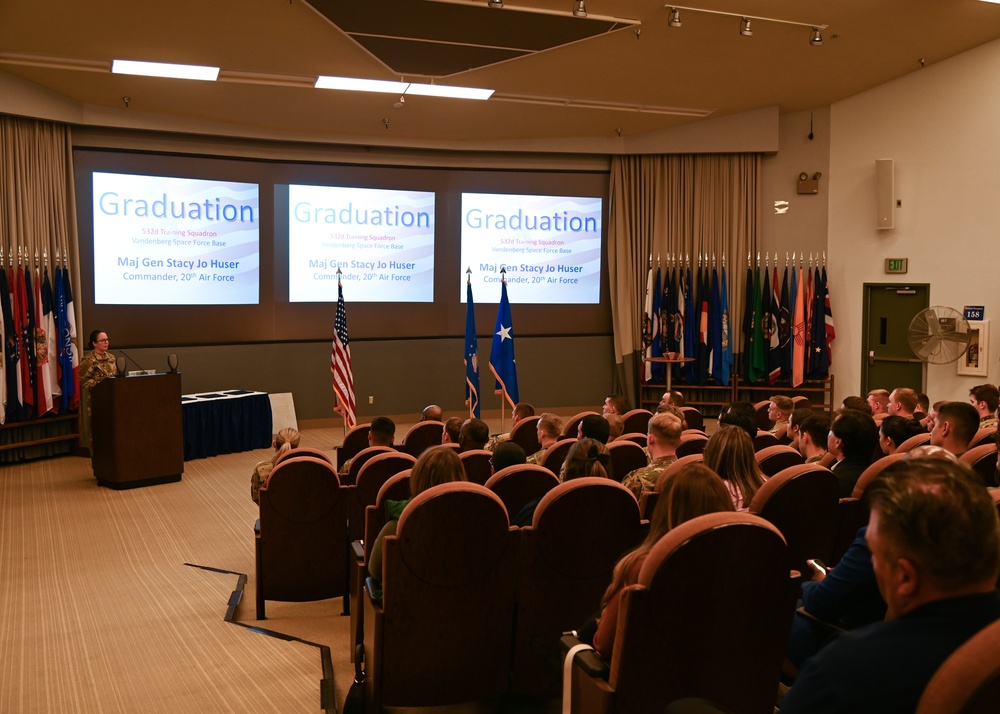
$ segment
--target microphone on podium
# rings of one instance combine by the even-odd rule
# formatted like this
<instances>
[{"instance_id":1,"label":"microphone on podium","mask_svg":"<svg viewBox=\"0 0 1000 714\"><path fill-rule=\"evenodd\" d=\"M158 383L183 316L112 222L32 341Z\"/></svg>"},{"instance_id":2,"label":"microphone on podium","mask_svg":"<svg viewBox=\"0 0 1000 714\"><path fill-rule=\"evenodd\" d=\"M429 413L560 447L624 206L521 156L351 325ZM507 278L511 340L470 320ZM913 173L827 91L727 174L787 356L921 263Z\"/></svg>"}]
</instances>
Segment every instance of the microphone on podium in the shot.
<instances>
[{"instance_id":1,"label":"microphone on podium","mask_svg":"<svg viewBox=\"0 0 1000 714\"><path fill-rule=\"evenodd\" d=\"M138 370L144 373L147 371L130 355L123 350L119 350L123 356L134 363ZM126 361L123 359L123 365L120 369L120 374L126 374L127 372L125 365Z\"/></svg>"}]
</instances>

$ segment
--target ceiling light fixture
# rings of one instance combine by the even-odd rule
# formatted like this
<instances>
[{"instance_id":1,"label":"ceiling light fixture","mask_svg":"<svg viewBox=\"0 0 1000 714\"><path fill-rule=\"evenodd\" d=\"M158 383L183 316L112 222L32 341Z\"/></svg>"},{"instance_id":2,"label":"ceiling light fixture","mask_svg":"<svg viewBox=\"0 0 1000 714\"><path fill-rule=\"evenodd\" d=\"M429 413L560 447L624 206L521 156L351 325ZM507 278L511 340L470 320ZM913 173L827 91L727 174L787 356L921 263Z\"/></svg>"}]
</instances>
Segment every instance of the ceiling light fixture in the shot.
<instances>
[{"instance_id":1,"label":"ceiling light fixture","mask_svg":"<svg viewBox=\"0 0 1000 714\"><path fill-rule=\"evenodd\" d=\"M829 25L822 23L810 23L771 17L758 16L697 7L668 4L663 6L670 11L669 27L681 27L679 11L684 10L690 12L739 18L741 23L740 28L740 35L748 37L752 36L751 21L808 27L811 31L810 43L815 46L822 45L822 38L821 31L828 29ZM1000 0L996 0L1000 4Z\"/></svg>"},{"instance_id":2,"label":"ceiling light fixture","mask_svg":"<svg viewBox=\"0 0 1000 714\"><path fill-rule=\"evenodd\" d=\"M112 63L112 73L156 77L186 79L206 81L216 81L221 68L215 67L123 60L114 59Z\"/></svg>"},{"instance_id":3,"label":"ceiling light fixture","mask_svg":"<svg viewBox=\"0 0 1000 714\"><path fill-rule=\"evenodd\" d=\"M405 82L388 81L356 78L332 76L318 76L314 86L321 89L330 89L352 91L374 92L398 94L405 92L409 84Z\"/></svg>"},{"instance_id":4,"label":"ceiling light fixture","mask_svg":"<svg viewBox=\"0 0 1000 714\"><path fill-rule=\"evenodd\" d=\"M405 89L404 94L411 95L454 98L478 100L487 100L495 91L491 89L417 83L412 83Z\"/></svg>"},{"instance_id":5,"label":"ceiling light fixture","mask_svg":"<svg viewBox=\"0 0 1000 714\"><path fill-rule=\"evenodd\" d=\"M575 0L574 4L573 13L574 17L587 17L587 11L585 3L585 0Z\"/></svg>"},{"instance_id":6,"label":"ceiling light fixture","mask_svg":"<svg viewBox=\"0 0 1000 714\"><path fill-rule=\"evenodd\" d=\"M750 19L746 17L742 17L741 22L740 35L747 37L751 37L753 33L751 26Z\"/></svg>"},{"instance_id":7,"label":"ceiling light fixture","mask_svg":"<svg viewBox=\"0 0 1000 714\"><path fill-rule=\"evenodd\" d=\"M679 10L675 7L671 9L670 18L668 24L671 27L680 28L682 24L680 17Z\"/></svg>"},{"instance_id":8,"label":"ceiling light fixture","mask_svg":"<svg viewBox=\"0 0 1000 714\"><path fill-rule=\"evenodd\" d=\"M502 9L504 6L503 0L488 0L488 7L494 9Z\"/></svg>"},{"instance_id":9,"label":"ceiling light fixture","mask_svg":"<svg viewBox=\"0 0 1000 714\"><path fill-rule=\"evenodd\" d=\"M810 45L815 46L819 46L823 44L823 39L819 28L813 27L810 41Z\"/></svg>"}]
</instances>

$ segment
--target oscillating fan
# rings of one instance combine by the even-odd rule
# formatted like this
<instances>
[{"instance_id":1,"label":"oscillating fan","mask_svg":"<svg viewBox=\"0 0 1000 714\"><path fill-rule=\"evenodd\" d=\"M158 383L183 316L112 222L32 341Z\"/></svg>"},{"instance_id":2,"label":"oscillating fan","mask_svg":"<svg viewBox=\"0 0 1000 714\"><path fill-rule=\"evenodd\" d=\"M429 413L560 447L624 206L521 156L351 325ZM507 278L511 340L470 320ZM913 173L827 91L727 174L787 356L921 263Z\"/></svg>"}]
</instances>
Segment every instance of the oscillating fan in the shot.
<instances>
[{"instance_id":1,"label":"oscillating fan","mask_svg":"<svg viewBox=\"0 0 1000 714\"><path fill-rule=\"evenodd\" d=\"M911 321L908 331L908 342L914 354L927 363L936 364L946 364L956 361L967 352L970 342L969 325L962 313L953 308L944 306L933 306L919 312Z\"/></svg>"}]
</instances>

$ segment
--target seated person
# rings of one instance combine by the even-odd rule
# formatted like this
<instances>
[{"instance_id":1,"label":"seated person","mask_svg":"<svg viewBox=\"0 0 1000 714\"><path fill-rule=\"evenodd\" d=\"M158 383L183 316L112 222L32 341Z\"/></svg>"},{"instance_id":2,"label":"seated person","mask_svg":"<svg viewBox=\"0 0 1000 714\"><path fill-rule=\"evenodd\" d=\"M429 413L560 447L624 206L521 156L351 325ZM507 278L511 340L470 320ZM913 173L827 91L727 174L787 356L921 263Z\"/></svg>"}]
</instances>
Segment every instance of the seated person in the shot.
<instances>
[{"instance_id":1,"label":"seated person","mask_svg":"<svg viewBox=\"0 0 1000 714\"><path fill-rule=\"evenodd\" d=\"M882 453L887 455L895 452L901 443L912 437L925 432L923 428L918 421L897 416L892 415L884 417L879 426L879 442Z\"/></svg>"},{"instance_id":2,"label":"seated person","mask_svg":"<svg viewBox=\"0 0 1000 714\"><path fill-rule=\"evenodd\" d=\"M399 501L386 501L386 513L387 521L372 545L368 570L373 579L381 581L383 576L382 563L382 544L385 537L395 535L399 519L405 507L413 497L434 486L446 483L467 480L463 464L455 449L440 446L429 448L422 453L413 467L409 478L410 484L410 499Z\"/></svg>"},{"instance_id":3,"label":"seated person","mask_svg":"<svg viewBox=\"0 0 1000 714\"><path fill-rule=\"evenodd\" d=\"M372 420L368 438L369 447L376 446L381 446L392 447L394 442L395 426L394 422L386 416L377 416ZM343 476L349 474L354 457L352 457L345 462L338 473Z\"/></svg>"},{"instance_id":4,"label":"seated person","mask_svg":"<svg viewBox=\"0 0 1000 714\"><path fill-rule=\"evenodd\" d=\"M624 415L628 410L628 405L624 396L620 394L612 394L607 396L602 408L602 414L615 414Z\"/></svg>"},{"instance_id":5,"label":"seated person","mask_svg":"<svg viewBox=\"0 0 1000 714\"><path fill-rule=\"evenodd\" d=\"M624 428L624 420L619 414L605 414L604 417L607 421L609 425L609 435L608 442L612 442L622 435Z\"/></svg>"},{"instance_id":6,"label":"seated person","mask_svg":"<svg viewBox=\"0 0 1000 714\"><path fill-rule=\"evenodd\" d=\"M460 452L484 449L489 439L489 427L485 422L477 418L470 418L463 423L460 431L459 440Z\"/></svg>"},{"instance_id":7,"label":"seated person","mask_svg":"<svg viewBox=\"0 0 1000 714\"><path fill-rule=\"evenodd\" d=\"M710 437L704 450L704 465L720 476L730 493L735 511L746 512L753 497L763 484L764 477L757 463L752 441L741 428L730 426L723 426Z\"/></svg>"},{"instance_id":8,"label":"seated person","mask_svg":"<svg viewBox=\"0 0 1000 714\"><path fill-rule=\"evenodd\" d=\"M992 384L983 384L970 389L970 402L976 409L980 417L979 429L996 428L998 422L996 413L1000 399L1000 391Z\"/></svg>"},{"instance_id":9,"label":"seated person","mask_svg":"<svg viewBox=\"0 0 1000 714\"><path fill-rule=\"evenodd\" d=\"M622 557L614 568L611 582L600 603L602 610L593 640L593 646L601 657L610 662L616 632L621 592L625 588L636 583L643 563L653 546L673 528L693 518L706 514L734 510L728 490L716 474L700 464L690 464L666 481L651 518L648 535L638 547Z\"/></svg>"},{"instance_id":10,"label":"seated person","mask_svg":"<svg viewBox=\"0 0 1000 714\"><path fill-rule=\"evenodd\" d=\"M578 439L594 439L604 444L608 442L610 434L610 425L606 419L602 416L594 414L588 414L583 417L578 426Z\"/></svg>"},{"instance_id":11,"label":"seated person","mask_svg":"<svg viewBox=\"0 0 1000 714\"><path fill-rule=\"evenodd\" d=\"M510 466L524 464L528 461L523 448L519 445L510 441L506 441L497 444L493 451L493 455L490 460L491 468L494 473Z\"/></svg>"},{"instance_id":12,"label":"seated person","mask_svg":"<svg viewBox=\"0 0 1000 714\"><path fill-rule=\"evenodd\" d=\"M788 441L788 445L798 450L799 429L802 423L805 419L815 414L811 408L795 408L790 415L785 435Z\"/></svg>"},{"instance_id":13,"label":"seated person","mask_svg":"<svg viewBox=\"0 0 1000 714\"><path fill-rule=\"evenodd\" d=\"M947 402L938 409L935 419L935 425L930 437L930 444L942 447L957 457L962 455L968 448L979 427L980 419L979 414L972 405L962 402Z\"/></svg>"},{"instance_id":14,"label":"seated person","mask_svg":"<svg viewBox=\"0 0 1000 714\"><path fill-rule=\"evenodd\" d=\"M751 404L750 412L741 409L734 411L730 410L720 414L718 421L719 427L727 425L738 427L750 437L751 443L758 433L758 429L756 425L756 417Z\"/></svg>"},{"instance_id":15,"label":"seated person","mask_svg":"<svg viewBox=\"0 0 1000 714\"><path fill-rule=\"evenodd\" d=\"M867 396L867 401L871 409L871 416L877 421L879 421L889 414L888 407L890 394L888 390L884 389L876 389L869 392Z\"/></svg>"},{"instance_id":16,"label":"seated person","mask_svg":"<svg viewBox=\"0 0 1000 714\"><path fill-rule=\"evenodd\" d=\"M842 409L856 409L871 415L872 413L872 408L869 401L859 396L847 396L842 402Z\"/></svg>"},{"instance_id":17,"label":"seated person","mask_svg":"<svg viewBox=\"0 0 1000 714\"><path fill-rule=\"evenodd\" d=\"M659 403L660 406L672 405L679 408L686 406L685 398L681 392L676 390L664 392Z\"/></svg>"},{"instance_id":18,"label":"seated person","mask_svg":"<svg viewBox=\"0 0 1000 714\"><path fill-rule=\"evenodd\" d=\"M909 418L913 417L918 405L918 399L916 391L910 388L896 388L890 393L887 408L888 415L895 415Z\"/></svg>"},{"instance_id":19,"label":"seated person","mask_svg":"<svg viewBox=\"0 0 1000 714\"><path fill-rule=\"evenodd\" d=\"M519 402L513 407L511 418L511 431L523 419L529 417L534 416L535 412L534 407L530 404L526 402ZM489 450L493 451L496 445L510 439L510 432L498 434L491 437L486 447Z\"/></svg>"},{"instance_id":20,"label":"seated person","mask_svg":"<svg viewBox=\"0 0 1000 714\"><path fill-rule=\"evenodd\" d=\"M878 449L878 429L872 417L858 410L844 409L836 416L832 424L827 441L827 449L837 460L831 469L837 477L840 488L840 497L845 498L850 497L858 478L871 463L876 449Z\"/></svg>"},{"instance_id":21,"label":"seated person","mask_svg":"<svg viewBox=\"0 0 1000 714\"><path fill-rule=\"evenodd\" d=\"M996 589L1000 560L1000 528L994 503L978 477L965 464L930 458L897 461L865 488L871 512L866 538L879 591L887 605L886 620L844 633L807 661L794 685L781 704L781 714L874 713L913 712L928 682L947 657L983 628L1000 618L1000 596Z\"/></svg>"},{"instance_id":22,"label":"seated person","mask_svg":"<svg viewBox=\"0 0 1000 714\"><path fill-rule=\"evenodd\" d=\"M299 446L300 438L299 432L293 428L287 427L280 430L271 444L275 451L271 459L261 461L255 467L251 479L251 497L254 502L259 504L259 491L264 485L278 458L289 450Z\"/></svg>"},{"instance_id":23,"label":"seated person","mask_svg":"<svg viewBox=\"0 0 1000 714\"><path fill-rule=\"evenodd\" d=\"M768 432L781 439L785 436L788 424L788 419L794 408L794 404L791 398L781 395L776 395L771 397L767 413L768 418L774 423Z\"/></svg>"},{"instance_id":24,"label":"seated person","mask_svg":"<svg viewBox=\"0 0 1000 714\"><path fill-rule=\"evenodd\" d=\"M463 421L460 417L451 417L444 422L444 427L442 433L442 444L452 444L459 445L460 434Z\"/></svg>"},{"instance_id":25,"label":"seated person","mask_svg":"<svg viewBox=\"0 0 1000 714\"><path fill-rule=\"evenodd\" d=\"M826 414L813 414L803 421L799 427L798 444L798 449L804 458L806 463L818 463L827 453L827 439L830 427L830 422Z\"/></svg>"},{"instance_id":26,"label":"seated person","mask_svg":"<svg viewBox=\"0 0 1000 714\"><path fill-rule=\"evenodd\" d=\"M676 416L668 413L657 413L650 420L648 425L647 444L648 453L651 460L647 466L631 471L622 481L622 485L629 489L638 500L644 491L654 491L659 476L663 469L676 461L676 449L680 442L682 430L682 424Z\"/></svg>"},{"instance_id":27,"label":"seated person","mask_svg":"<svg viewBox=\"0 0 1000 714\"><path fill-rule=\"evenodd\" d=\"M583 477L596 477L607 478L611 477L610 455L605 444L595 439L583 438L574 443L570 448L560 470L560 481L566 481Z\"/></svg>"},{"instance_id":28,"label":"seated person","mask_svg":"<svg viewBox=\"0 0 1000 714\"><path fill-rule=\"evenodd\" d=\"M550 413L543 413L540 416L536 429L536 436L541 446L540 450L529 456L527 462L533 464L540 464L547 450L559 440L563 426L563 422L561 418L554 414Z\"/></svg>"},{"instance_id":29,"label":"seated person","mask_svg":"<svg viewBox=\"0 0 1000 714\"><path fill-rule=\"evenodd\" d=\"M421 413L420 421L442 421L443 417L443 409L438 405L433 404L425 407Z\"/></svg>"}]
</instances>

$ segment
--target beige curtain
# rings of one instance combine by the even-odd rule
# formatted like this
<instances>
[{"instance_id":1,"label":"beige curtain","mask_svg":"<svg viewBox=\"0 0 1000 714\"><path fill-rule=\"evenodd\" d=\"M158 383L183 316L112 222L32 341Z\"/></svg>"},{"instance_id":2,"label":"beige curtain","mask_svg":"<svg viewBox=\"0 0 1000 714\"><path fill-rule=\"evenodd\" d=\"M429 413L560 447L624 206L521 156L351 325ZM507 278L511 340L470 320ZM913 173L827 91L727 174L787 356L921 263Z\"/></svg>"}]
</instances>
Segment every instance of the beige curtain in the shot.
<instances>
[{"instance_id":1,"label":"beige curtain","mask_svg":"<svg viewBox=\"0 0 1000 714\"><path fill-rule=\"evenodd\" d=\"M712 155L616 156L612 161L610 183L609 268L618 388L635 401L639 390L638 376L642 347L641 323L644 309L646 279L651 264L666 267L671 263L696 267L700 258L728 271L730 329L735 353L743 348L739 327L743 311L747 255L756 253L760 219L757 207L761 158L759 154Z\"/></svg>"}]
</instances>

